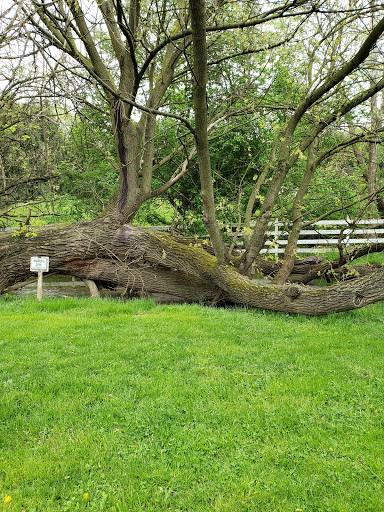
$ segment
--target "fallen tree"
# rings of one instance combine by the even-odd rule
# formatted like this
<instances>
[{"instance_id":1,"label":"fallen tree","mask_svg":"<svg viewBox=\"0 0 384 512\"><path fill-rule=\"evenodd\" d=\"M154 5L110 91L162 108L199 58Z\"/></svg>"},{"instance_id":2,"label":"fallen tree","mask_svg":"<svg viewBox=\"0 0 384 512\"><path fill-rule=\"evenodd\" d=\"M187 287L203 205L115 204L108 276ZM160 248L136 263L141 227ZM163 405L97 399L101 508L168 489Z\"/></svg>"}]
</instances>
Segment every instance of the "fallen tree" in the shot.
<instances>
[{"instance_id":1,"label":"fallen tree","mask_svg":"<svg viewBox=\"0 0 384 512\"><path fill-rule=\"evenodd\" d=\"M231 20L238 13L223 2L207 7L201 0L190 0L190 9L183 9L172 18L165 3L160 17L141 12L141 3L132 0L127 11L121 2L96 2L95 11L82 9L82 2L67 0L46 4L31 0L22 6L30 25L26 36L35 35L35 44L40 45L41 37L47 46L53 45L80 67L88 82L96 85L104 94L103 100L110 111L119 167L119 185L109 204L99 218L66 226L47 226L0 234L0 294L29 276L30 256L49 256L51 271L75 276L110 286L121 286L128 292L142 291L172 295L184 301L225 302L291 313L319 315L359 308L384 299L384 269L380 268L365 276L323 288L316 288L290 283L296 269L295 250L302 220L302 201L318 165L338 148L315 154L327 130L384 88L384 79L372 80L360 88L350 85L363 83L364 65L384 31L383 17L364 35L364 39L341 57L338 66L330 65L324 57L325 70L319 79L309 80L307 88L303 88L272 145L269 160L256 179L245 212L245 223L248 227L261 186L265 186L265 194L252 230L245 238L245 251L239 255L228 250L218 223L216 213L215 188L210 161L208 133L212 125L226 119L227 111L235 102L232 97L220 112L210 117L207 106L207 71L208 65L207 34L248 28L287 18L297 20L295 27L271 46L278 47L290 40L318 8L312 1L272 2L269 10L250 12L239 21ZM204 222L212 244L210 252L196 242L178 236L133 226L132 221L143 202L165 193L185 176L196 153L198 162ZM264 245L267 227L287 176L304 157L308 164L300 179L292 211L293 228L284 262L280 266L262 261L259 255ZM183 128L181 147L186 156L185 163L161 184L153 179L157 164L154 159L156 118L161 115L180 121ZM194 121L163 108L167 91L174 85L176 76L185 75L191 66L189 58L193 60ZM108 33L114 65L112 74L109 62L98 46L99 27L104 27ZM259 269L263 274L276 275L276 283L265 284L252 279ZM302 281L309 282L308 274L316 276L328 270L321 262L314 268L308 268ZM238 56L266 51L265 45L234 52ZM70 72L70 66L54 52L48 57ZM346 22L355 19L354 13L342 12ZM154 30L155 39L147 38L147 30ZM137 97L145 98L145 104L137 104ZM377 191L369 194L368 201L372 201ZM187 54L192 44L193 54Z\"/></svg>"},{"instance_id":2,"label":"fallen tree","mask_svg":"<svg viewBox=\"0 0 384 512\"><path fill-rule=\"evenodd\" d=\"M290 284L284 285L262 284L242 275L231 265L218 264L217 258L200 247L187 245L173 236L150 229L138 228L131 225L117 225L104 219L60 227L55 226L42 228L33 236L17 240L10 234L0 234L0 291L4 291L13 284L29 277L30 257L39 254L50 257L50 270L57 272L125 287L127 291L140 290L164 293L177 296L181 300L193 302L200 301L224 300L228 302L289 313L300 313L310 315L322 315L359 308L384 299L384 268L379 269L367 276L323 288L315 288Z\"/></svg>"}]
</instances>

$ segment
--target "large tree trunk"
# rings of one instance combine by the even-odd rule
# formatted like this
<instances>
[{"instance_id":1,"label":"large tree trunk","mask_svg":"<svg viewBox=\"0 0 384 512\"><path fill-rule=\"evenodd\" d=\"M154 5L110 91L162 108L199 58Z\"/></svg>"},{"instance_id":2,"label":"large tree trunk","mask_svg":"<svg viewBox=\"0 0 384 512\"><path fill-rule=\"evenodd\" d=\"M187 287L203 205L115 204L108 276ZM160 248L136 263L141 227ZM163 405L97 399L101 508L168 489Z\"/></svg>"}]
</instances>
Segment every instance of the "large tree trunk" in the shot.
<instances>
[{"instance_id":1,"label":"large tree trunk","mask_svg":"<svg viewBox=\"0 0 384 512\"><path fill-rule=\"evenodd\" d=\"M201 248L183 243L182 239L149 229L137 228L130 225L119 225L101 219L67 226L49 226L39 229L36 235L17 239L6 233L0 234L0 291L4 291L15 283L30 278L30 256L50 256L50 270L78 276L87 279L95 279L125 286L127 290L162 291L172 293L187 301L212 299L221 293L225 301L271 310L312 315L321 315L355 309L384 299L384 267L369 275L352 281L323 288L314 288L291 285L260 284L240 274L234 267L220 265L216 258Z\"/></svg>"}]
</instances>

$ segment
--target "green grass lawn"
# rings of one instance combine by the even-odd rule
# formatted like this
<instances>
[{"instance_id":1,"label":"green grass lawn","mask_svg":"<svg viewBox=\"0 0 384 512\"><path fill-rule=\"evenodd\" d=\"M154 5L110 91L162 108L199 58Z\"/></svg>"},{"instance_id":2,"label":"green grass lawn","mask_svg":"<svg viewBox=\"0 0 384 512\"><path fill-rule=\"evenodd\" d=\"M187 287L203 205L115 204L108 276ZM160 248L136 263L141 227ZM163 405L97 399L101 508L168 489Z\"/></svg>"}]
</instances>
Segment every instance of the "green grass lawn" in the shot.
<instances>
[{"instance_id":1,"label":"green grass lawn","mask_svg":"<svg viewBox=\"0 0 384 512\"><path fill-rule=\"evenodd\" d=\"M257 311L213 309L196 306L157 306L151 302L78 299L45 299L40 305L33 299L0 299L0 510L33 512L66 511L245 511L341 511L378 512L384 510L384 304L349 313L319 319Z\"/></svg>"}]
</instances>

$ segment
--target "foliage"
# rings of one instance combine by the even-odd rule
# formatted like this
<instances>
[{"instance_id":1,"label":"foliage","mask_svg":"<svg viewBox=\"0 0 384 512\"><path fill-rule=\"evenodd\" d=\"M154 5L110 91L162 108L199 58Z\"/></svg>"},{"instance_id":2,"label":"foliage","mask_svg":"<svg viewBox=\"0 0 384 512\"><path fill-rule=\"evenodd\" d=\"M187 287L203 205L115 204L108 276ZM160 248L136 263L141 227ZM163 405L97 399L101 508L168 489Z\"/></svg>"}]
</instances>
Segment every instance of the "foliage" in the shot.
<instances>
[{"instance_id":1,"label":"foliage","mask_svg":"<svg viewBox=\"0 0 384 512\"><path fill-rule=\"evenodd\" d=\"M2 174L2 185L0 194L1 208L7 212L8 208L13 207L8 215L3 216L0 222L4 223L7 218L12 221L12 217L19 219L18 212L13 208L20 204L31 206L35 204L40 204L42 200L50 202L58 190L57 172L56 167L62 156L63 142L62 126L58 120L51 104L41 105L34 101L29 104L17 103L10 100L4 102L1 109L0 122L2 128L0 132L0 151Z\"/></svg>"},{"instance_id":2,"label":"foliage","mask_svg":"<svg viewBox=\"0 0 384 512\"><path fill-rule=\"evenodd\" d=\"M98 111L87 109L71 120L71 124L66 136L66 143L64 157L59 165L61 177L61 192L73 201L73 220L80 220L86 211L90 215L96 215L105 207L117 186L118 176L116 150L113 137L113 133L108 116Z\"/></svg>"},{"instance_id":3,"label":"foliage","mask_svg":"<svg viewBox=\"0 0 384 512\"><path fill-rule=\"evenodd\" d=\"M2 111L3 129L0 134L0 151L3 165L6 175L6 183L11 192L1 197L4 206L5 198L12 207L11 215L3 218L3 225L8 219L8 225L16 226L27 218L29 209L32 213L30 223L36 225L59 222L66 222L88 218L100 213L117 186L116 156L113 135L106 118L99 112L91 111L75 117L62 112L59 117L51 104L45 104L44 111L37 103L30 106L15 103L11 108Z\"/></svg>"},{"instance_id":4,"label":"foliage","mask_svg":"<svg viewBox=\"0 0 384 512\"><path fill-rule=\"evenodd\" d=\"M228 120L223 127L219 127L213 134L210 147L212 169L214 180L215 193L217 200L217 212L219 221L224 225L236 222L243 211L255 177L260 170L267 157L266 152L268 145L267 130L259 128L253 116L243 116L238 120ZM193 232L200 235L206 232L201 220L201 204L199 176L195 156L189 162L189 172L180 182L168 191L166 198L175 209L179 224L188 232ZM167 123L159 121L159 137L164 133L166 137L157 158L160 160L181 143L177 138L177 128L171 126L166 129ZM164 181L170 177L177 166L181 166L187 154L183 151L159 170L157 176Z\"/></svg>"}]
</instances>

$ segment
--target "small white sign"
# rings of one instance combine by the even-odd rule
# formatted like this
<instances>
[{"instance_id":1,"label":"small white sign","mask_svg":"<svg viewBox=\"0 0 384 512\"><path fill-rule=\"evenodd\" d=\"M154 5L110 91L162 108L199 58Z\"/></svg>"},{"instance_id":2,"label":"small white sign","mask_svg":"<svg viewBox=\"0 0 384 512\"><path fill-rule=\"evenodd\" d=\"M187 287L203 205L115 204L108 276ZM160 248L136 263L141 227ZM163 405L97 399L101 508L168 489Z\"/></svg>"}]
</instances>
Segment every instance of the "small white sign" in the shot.
<instances>
[{"instance_id":1,"label":"small white sign","mask_svg":"<svg viewBox=\"0 0 384 512\"><path fill-rule=\"evenodd\" d=\"M30 271L33 272L48 272L49 270L49 257L31 257L30 264Z\"/></svg>"}]
</instances>

